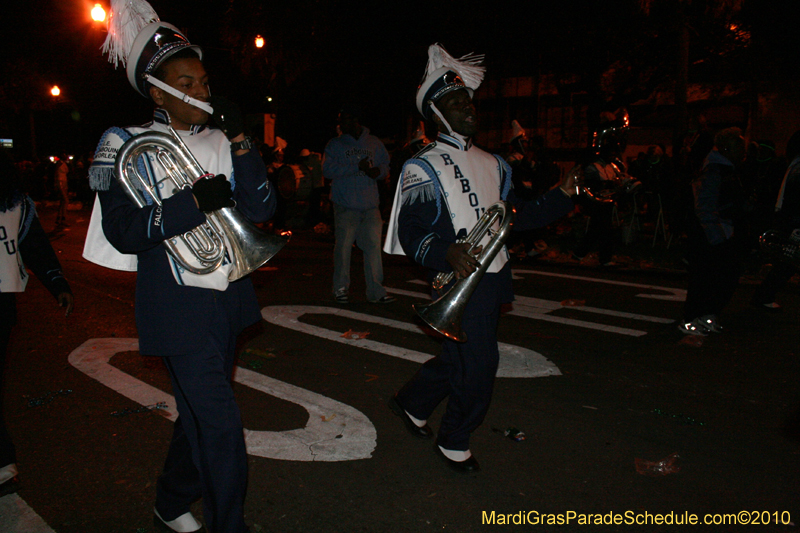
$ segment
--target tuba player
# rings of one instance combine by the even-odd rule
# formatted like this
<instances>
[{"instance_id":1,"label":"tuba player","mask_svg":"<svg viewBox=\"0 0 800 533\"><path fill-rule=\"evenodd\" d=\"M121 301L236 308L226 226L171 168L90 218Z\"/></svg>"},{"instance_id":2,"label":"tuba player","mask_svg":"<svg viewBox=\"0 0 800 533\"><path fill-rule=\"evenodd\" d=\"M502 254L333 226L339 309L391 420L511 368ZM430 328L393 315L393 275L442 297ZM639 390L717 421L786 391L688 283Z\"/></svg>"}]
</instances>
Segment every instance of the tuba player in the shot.
<instances>
[{"instance_id":1,"label":"tuba player","mask_svg":"<svg viewBox=\"0 0 800 533\"><path fill-rule=\"evenodd\" d=\"M156 104L152 122L141 126L109 129L100 141L89 178L98 193L83 256L107 267L137 271L135 313L141 354L163 357L169 372L179 414L163 470L157 482L154 523L161 531L196 532L203 528L190 511L190 504L202 497L204 518L208 530L217 533L242 533L248 531L242 514L247 482L247 457L240 413L231 385L236 338L243 329L261 319L252 282L247 277L230 283L227 276L232 267L229 255L217 269L207 274L188 273L161 244L206 222L206 213L234 205L252 222L263 222L273 215L276 200L268 185L264 163L243 129L243 118L237 106L225 100L210 97L209 79L202 61L202 52L175 27L160 21L154 12L142 18L142 26L128 51L119 35L128 28L113 28L113 21L135 19L137 14L115 12L109 32L111 60L126 63L128 78L136 91ZM167 124L173 127L205 171L215 176L179 189L167 180L150 153L138 158L138 167L156 187L162 205L137 206L113 176L116 156L123 142L135 134L154 131L167 132ZM133 4L129 1L112 4L124 10Z\"/></svg>"}]
</instances>

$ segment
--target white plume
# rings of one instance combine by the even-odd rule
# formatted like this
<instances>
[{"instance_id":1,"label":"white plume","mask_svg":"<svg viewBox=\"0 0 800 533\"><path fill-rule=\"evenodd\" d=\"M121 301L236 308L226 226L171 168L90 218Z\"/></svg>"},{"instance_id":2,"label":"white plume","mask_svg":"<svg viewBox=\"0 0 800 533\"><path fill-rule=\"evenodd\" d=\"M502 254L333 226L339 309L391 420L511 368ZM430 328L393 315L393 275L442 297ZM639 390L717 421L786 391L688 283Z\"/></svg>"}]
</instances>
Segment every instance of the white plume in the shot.
<instances>
[{"instance_id":1,"label":"white plume","mask_svg":"<svg viewBox=\"0 0 800 533\"><path fill-rule=\"evenodd\" d=\"M429 57L426 71L428 76L441 67L445 67L449 68L457 72L468 88L475 90L479 87L483 80L486 68L482 65L484 58L484 54L475 54L471 53L463 56L457 59L450 55L439 43L430 46L428 51Z\"/></svg>"},{"instance_id":2,"label":"white plume","mask_svg":"<svg viewBox=\"0 0 800 533\"><path fill-rule=\"evenodd\" d=\"M111 0L111 11L108 24L108 35L102 47L103 54L108 54L109 62L114 63L115 69L121 63L126 66L129 53L137 36L142 28L148 24L160 20L157 14L149 3L144 0Z\"/></svg>"}]
</instances>

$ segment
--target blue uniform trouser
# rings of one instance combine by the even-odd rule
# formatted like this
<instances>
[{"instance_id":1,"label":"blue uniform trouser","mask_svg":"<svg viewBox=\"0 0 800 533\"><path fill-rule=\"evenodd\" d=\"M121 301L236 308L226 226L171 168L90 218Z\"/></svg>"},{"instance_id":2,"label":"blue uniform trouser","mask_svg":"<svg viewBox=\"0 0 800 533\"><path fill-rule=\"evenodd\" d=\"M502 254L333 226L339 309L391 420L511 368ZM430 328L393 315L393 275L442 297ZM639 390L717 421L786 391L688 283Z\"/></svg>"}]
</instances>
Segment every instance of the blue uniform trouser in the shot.
<instances>
[{"instance_id":1,"label":"blue uniform trouser","mask_svg":"<svg viewBox=\"0 0 800 533\"><path fill-rule=\"evenodd\" d=\"M211 533L243 533L249 531L243 519L243 508L247 482L247 458L240 412L235 400L231 384L236 338L225 324L217 324L218 330L209 332L209 346L200 354L164 357L170 375L179 413L163 472L158 480L156 506L163 520L170 521L187 512L192 502L202 496L204 519Z\"/></svg>"},{"instance_id":2,"label":"blue uniform trouser","mask_svg":"<svg viewBox=\"0 0 800 533\"><path fill-rule=\"evenodd\" d=\"M8 345L14 323L16 312L15 293L0 293L0 336L0 468L16 462L16 450L6 427L3 411L4 369L5 369Z\"/></svg>"},{"instance_id":3,"label":"blue uniform trouser","mask_svg":"<svg viewBox=\"0 0 800 533\"><path fill-rule=\"evenodd\" d=\"M482 422L488 410L499 361L499 355L497 341L498 307L491 315L464 318L462 326L468 338L467 342L461 343L445 340L441 354L423 364L419 371L400 391L397 396L398 403L416 419L427 420L442 400L448 398L446 409L439 428L437 444L448 450L465 451L469 449L469 436Z\"/></svg>"},{"instance_id":4,"label":"blue uniform trouser","mask_svg":"<svg viewBox=\"0 0 800 533\"><path fill-rule=\"evenodd\" d=\"M366 298L370 301L375 301L387 295L383 285L383 274L381 250L381 238L382 222L378 208L363 210L350 209L338 204L334 204L335 234L333 291L349 290L350 282L350 264L352 247L355 242L362 251L364 256L364 270L366 285Z\"/></svg>"},{"instance_id":5,"label":"blue uniform trouser","mask_svg":"<svg viewBox=\"0 0 800 533\"><path fill-rule=\"evenodd\" d=\"M687 292L684 307L684 320L689 322L706 315L719 315L732 299L738 284L740 275L741 253L737 242L733 239L714 246L710 245L703 234L689 236L687 253L688 267L688 277Z\"/></svg>"}]
</instances>

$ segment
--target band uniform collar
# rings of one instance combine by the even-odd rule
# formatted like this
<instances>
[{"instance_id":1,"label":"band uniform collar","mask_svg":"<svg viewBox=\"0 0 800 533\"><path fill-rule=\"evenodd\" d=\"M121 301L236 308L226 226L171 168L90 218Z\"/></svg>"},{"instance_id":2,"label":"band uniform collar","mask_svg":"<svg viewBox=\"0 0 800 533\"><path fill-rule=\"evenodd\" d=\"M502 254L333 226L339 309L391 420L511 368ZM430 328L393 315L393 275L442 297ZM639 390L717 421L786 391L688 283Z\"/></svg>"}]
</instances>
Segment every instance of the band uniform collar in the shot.
<instances>
[{"instance_id":1,"label":"band uniform collar","mask_svg":"<svg viewBox=\"0 0 800 533\"><path fill-rule=\"evenodd\" d=\"M155 108L153 118L154 122L165 125L170 125L170 119L167 111L162 108ZM205 124L201 125L192 125L189 131L189 135L194 135L201 132L206 128Z\"/></svg>"},{"instance_id":2,"label":"band uniform collar","mask_svg":"<svg viewBox=\"0 0 800 533\"><path fill-rule=\"evenodd\" d=\"M447 134L439 132L437 139L440 142L448 145L462 151L468 151L472 145L472 141L471 137L466 137L457 133Z\"/></svg>"}]
</instances>

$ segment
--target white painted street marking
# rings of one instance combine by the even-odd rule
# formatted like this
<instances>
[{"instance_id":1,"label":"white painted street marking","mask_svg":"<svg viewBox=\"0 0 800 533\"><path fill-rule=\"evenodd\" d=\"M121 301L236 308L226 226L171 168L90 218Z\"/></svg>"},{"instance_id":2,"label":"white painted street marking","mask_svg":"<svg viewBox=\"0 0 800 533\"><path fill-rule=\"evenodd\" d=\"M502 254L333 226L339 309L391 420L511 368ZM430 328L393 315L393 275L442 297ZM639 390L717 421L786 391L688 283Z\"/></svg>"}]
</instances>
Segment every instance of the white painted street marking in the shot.
<instances>
[{"instance_id":1,"label":"white painted street marking","mask_svg":"<svg viewBox=\"0 0 800 533\"><path fill-rule=\"evenodd\" d=\"M646 331L627 328L562 317L547 315L552 311L565 308L578 311L585 310L591 312L600 313L612 316L622 316L630 318L655 322L666 321L667 324L673 321L671 320L606 310L598 308L588 308L581 306L570 307L564 306L559 302L521 296L517 296L512 310L507 314L560 324L637 337L647 335ZM430 299L430 294L391 288L386 288L387 292L419 299ZM636 318L641 316L647 318Z\"/></svg>"},{"instance_id":2,"label":"white painted street marking","mask_svg":"<svg viewBox=\"0 0 800 533\"><path fill-rule=\"evenodd\" d=\"M136 338L99 338L88 340L69 354L68 361L76 368L85 374L111 389L143 406L147 406L162 403L166 405L166 409L159 409L157 412L173 422L178 418L177 406L173 396L157 388L145 383L109 364L110 359L117 353L132 351L138 351L139 344Z\"/></svg>"},{"instance_id":3,"label":"white painted street marking","mask_svg":"<svg viewBox=\"0 0 800 533\"><path fill-rule=\"evenodd\" d=\"M299 317L306 314L326 314L339 316L362 322L369 322L406 331L424 334L423 330L415 324L336 308L318 306L272 306L262 309L262 317L268 322L329 340L415 362L422 363L434 357L433 355L391 345L367 339L349 339L341 337L342 332L328 329L300 322ZM499 342L500 363L496 377L534 378L561 374L557 366L540 354L530 349ZM387 289L388 292L402 293L396 289Z\"/></svg>"},{"instance_id":4,"label":"white painted street marking","mask_svg":"<svg viewBox=\"0 0 800 533\"><path fill-rule=\"evenodd\" d=\"M301 461L343 461L369 458L376 447L377 434L373 425L363 413L349 406L326 397L243 368L236 367L233 380L244 385L302 406L309 414L308 422L304 428L280 432L245 430L247 450L250 455L274 459ZM112 366L109 362L115 353L138 350L138 339L89 339L69 355L69 362L82 372L122 395L144 406L164 402L168 408L157 411L173 422L177 417L177 410L173 396L141 381Z\"/></svg>"},{"instance_id":5,"label":"white painted street marking","mask_svg":"<svg viewBox=\"0 0 800 533\"><path fill-rule=\"evenodd\" d=\"M524 305L519 305L515 302L514 309L507 314L517 316L570 326L578 327L611 333L639 337L646 335L646 331L627 328L587 321L549 315L541 311L541 308L532 308ZM579 307L569 307L569 309L582 309Z\"/></svg>"},{"instance_id":6,"label":"white painted street marking","mask_svg":"<svg viewBox=\"0 0 800 533\"><path fill-rule=\"evenodd\" d=\"M520 305L532 309L542 309L546 312L558 309L572 309L578 311L598 314L634 320L665 324L674 323L673 319L652 316L606 309L582 305L578 306L566 306L559 302L523 296L516 296L514 306Z\"/></svg>"},{"instance_id":7,"label":"white painted street marking","mask_svg":"<svg viewBox=\"0 0 800 533\"><path fill-rule=\"evenodd\" d=\"M669 294L639 293L636 297L680 302L686 300L686 290L682 289L645 284L641 284L598 278L580 276L525 269L512 269L512 273L516 279L520 279L519 274L530 274L562 278L597 283L607 284L662 291Z\"/></svg>"},{"instance_id":8,"label":"white painted street marking","mask_svg":"<svg viewBox=\"0 0 800 533\"><path fill-rule=\"evenodd\" d=\"M347 405L318 394L240 367L235 370L235 381L268 394L302 406L310 415L305 428L278 432L245 430L248 453L256 456L295 461L343 461L370 458L376 446L377 434L375 427L363 413Z\"/></svg>"},{"instance_id":9,"label":"white painted street marking","mask_svg":"<svg viewBox=\"0 0 800 533\"><path fill-rule=\"evenodd\" d=\"M55 533L41 517L21 498L17 494L13 493L0 498L0 530L4 533Z\"/></svg>"}]
</instances>

